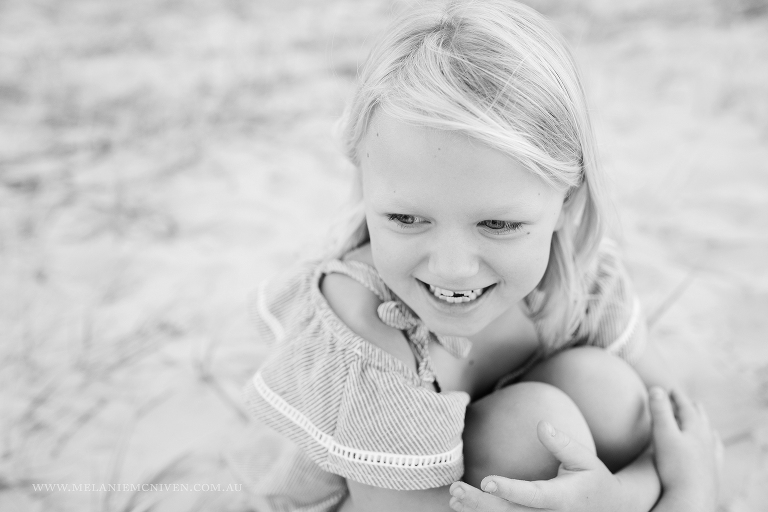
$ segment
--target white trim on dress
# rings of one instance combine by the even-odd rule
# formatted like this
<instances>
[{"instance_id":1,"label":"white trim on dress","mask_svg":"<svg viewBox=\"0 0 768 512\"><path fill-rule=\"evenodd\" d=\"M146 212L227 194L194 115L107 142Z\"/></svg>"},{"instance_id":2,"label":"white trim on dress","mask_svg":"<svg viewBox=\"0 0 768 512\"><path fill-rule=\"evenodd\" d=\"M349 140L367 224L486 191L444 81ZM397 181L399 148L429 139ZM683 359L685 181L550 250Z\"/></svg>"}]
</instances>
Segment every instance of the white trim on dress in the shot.
<instances>
[{"instance_id":1,"label":"white trim on dress","mask_svg":"<svg viewBox=\"0 0 768 512\"><path fill-rule=\"evenodd\" d=\"M463 448L463 443L459 442L457 446L447 452L431 455L408 455L360 450L339 444L333 437L323 432L317 427L302 413L290 405L266 385L259 371L251 379L255 388L265 401L301 428L314 440L335 456L354 462L379 466L409 468L417 469L427 467L443 466L454 463L462 456Z\"/></svg>"}]
</instances>

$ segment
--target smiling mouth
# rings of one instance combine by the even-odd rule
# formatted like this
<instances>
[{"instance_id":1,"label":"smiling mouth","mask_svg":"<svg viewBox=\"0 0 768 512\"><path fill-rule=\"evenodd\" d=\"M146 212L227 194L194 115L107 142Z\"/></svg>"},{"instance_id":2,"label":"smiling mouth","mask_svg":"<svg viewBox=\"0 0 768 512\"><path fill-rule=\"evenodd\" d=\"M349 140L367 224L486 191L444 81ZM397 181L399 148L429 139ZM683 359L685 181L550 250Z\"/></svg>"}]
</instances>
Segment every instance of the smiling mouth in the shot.
<instances>
[{"instance_id":1,"label":"smiling mouth","mask_svg":"<svg viewBox=\"0 0 768 512\"><path fill-rule=\"evenodd\" d=\"M486 292L494 285L482 288L458 291L448 290L425 283L423 283L429 290L431 294L440 300L452 304L472 302L476 300Z\"/></svg>"}]
</instances>

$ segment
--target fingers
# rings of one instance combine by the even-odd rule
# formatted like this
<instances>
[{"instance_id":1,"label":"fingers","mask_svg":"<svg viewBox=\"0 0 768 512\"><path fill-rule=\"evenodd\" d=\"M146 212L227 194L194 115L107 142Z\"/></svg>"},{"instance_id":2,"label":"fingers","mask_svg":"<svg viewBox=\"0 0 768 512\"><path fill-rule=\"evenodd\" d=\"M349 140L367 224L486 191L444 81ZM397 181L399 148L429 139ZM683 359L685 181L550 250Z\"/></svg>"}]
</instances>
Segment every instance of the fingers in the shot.
<instances>
[{"instance_id":1,"label":"fingers","mask_svg":"<svg viewBox=\"0 0 768 512\"><path fill-rule=\"evenodd\" d=\"M665 436L672 435L679 433L679 427L673 411L673 406L667 393L661 387L654 387L649 390L650 398L650 408L652 416L653 437L657 440Z\"/></svg>"},{"instance_id":2,"label":"fingers","mask_svg":"<svg viewBox=\"0 0 768 512\"><path fill-rule=\"evenodd\" d=\"M451 509L458 511L471 511L476 510L485 512L508 511L524 511L561 508L561 494L557 493L553 483L546 481L532 482L505 478L497 476L488 476L482 482L482 491L461 482L454 483L451 487ZM540 441L562 464L562 468L572 471L582 471L595 468L602 464L592 452L552 426L548 422L540 421L537 426L537 433Z\"/></svg>"},{"instance_id":3,"label":"fingers","mask_svg":"<svg viewBox=\"0 0 768 512\"><path fill-rule=\"evenodd\" d=\"M540 442L561 462L564 469L572 471L580 471L592 469L598 467L602 464L599 460L596 455L564 433L556 429L546 421L540 421L537 426L537 432Z\"/></svg>"},{"instance_id":4,"label":"fingers","mask_svg":"<svg viewBox=\"0 0 768 512\"><path fill-rule=\"evenodd\" d=\"M535 510L516 503L510 502L502 498L482 491L462 482L456 482L450 487L451 498L449 504L452 509L457 512L519 512Z\"/></svg>"},{"instance_id":5,"label":"fingers","mask_svg":"<svg viewBox=\"0 0 768 512\"><path fill-rule=\"evenodd\" d=\"M516 480L493 476L484 478L481 484L481 488L487 493L497 496L507 501L521 505L527 508L539 509L546 508L555 508L555 500L550 496L551 491L546 482Z\"/></svg>"},{"instance_id":6,"label":"fingers","mask_svg":"<svg viewBox=\"0 0 768 512\"><path fill-rule=\"evenodd\" d=\"M710 420L701 403L692 401L685 393L678 389L674 389L668 394L661 388L655 387L650 390L650 402L654 425L668 431L673 431L670 418L674 419L680 431L687 431L698 425L705 430L710 430Z\"/></svg>"},{"instance_id":7,"label":"fingers","mask_svg":"<svg viewBox=\"0 0 768 512\"><path fill-rule=\"evenodd\" d=\"M677 416L680 425L680 429L684 431L692 427L699 417L699 413L696 407L686 394L679 390L673 389L670 394L677 408Z\"/></svg>"}]
</instances>

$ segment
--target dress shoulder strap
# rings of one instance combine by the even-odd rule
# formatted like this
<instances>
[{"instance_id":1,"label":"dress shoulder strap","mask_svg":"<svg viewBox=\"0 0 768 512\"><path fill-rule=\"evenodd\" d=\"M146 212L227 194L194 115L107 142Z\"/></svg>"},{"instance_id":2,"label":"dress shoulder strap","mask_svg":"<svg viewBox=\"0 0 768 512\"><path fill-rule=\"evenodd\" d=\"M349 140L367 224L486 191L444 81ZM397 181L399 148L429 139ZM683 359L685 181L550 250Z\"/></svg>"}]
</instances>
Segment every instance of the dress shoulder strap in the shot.
<instances>
[{"instance_id":1,"label":"dress shoulder strap","mask_svg":"<svg viewBox=\"0 0 768 512\"><path fill-rule=\"evenodd\" d=\"M341 273L354 279L370 290L380 298L382 302L377 309L377 313L382 322L405 333L416 354L418 362L418 373L425 385L430 386L435 382L435 375L429 352L429 343L434 340L440 344L456 358L466 358L471 348L471 342L466 338L451 336L443 336L432 333L416 315L403 303L393 293L386 285L374 267L362 262L352 261L331 260L327 262L323 269L325 273Z\"/></svg>"}]
</instances>

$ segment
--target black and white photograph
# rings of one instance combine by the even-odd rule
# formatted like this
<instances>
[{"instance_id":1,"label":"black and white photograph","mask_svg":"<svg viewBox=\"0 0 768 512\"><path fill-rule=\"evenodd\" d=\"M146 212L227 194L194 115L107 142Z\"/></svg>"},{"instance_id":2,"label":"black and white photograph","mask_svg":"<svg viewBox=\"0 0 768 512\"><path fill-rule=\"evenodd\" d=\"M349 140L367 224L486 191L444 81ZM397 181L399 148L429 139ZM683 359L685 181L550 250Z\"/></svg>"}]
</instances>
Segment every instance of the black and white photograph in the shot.
<instances>
[{"instance_id":1,"label":"black and white photograph","mask_svg":"<svg viewBox=\"0 0 768 512\"><path fill-rule=\"evenodd\" d=\"M768 509L768 0L0 0L0 511L15 512L762 512Z\"/></svg>"}]
</instances>

